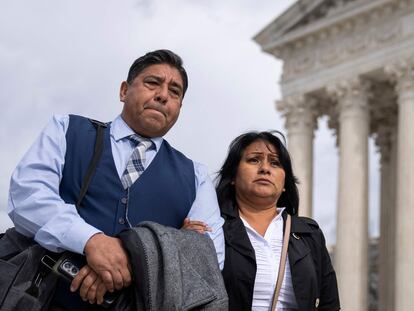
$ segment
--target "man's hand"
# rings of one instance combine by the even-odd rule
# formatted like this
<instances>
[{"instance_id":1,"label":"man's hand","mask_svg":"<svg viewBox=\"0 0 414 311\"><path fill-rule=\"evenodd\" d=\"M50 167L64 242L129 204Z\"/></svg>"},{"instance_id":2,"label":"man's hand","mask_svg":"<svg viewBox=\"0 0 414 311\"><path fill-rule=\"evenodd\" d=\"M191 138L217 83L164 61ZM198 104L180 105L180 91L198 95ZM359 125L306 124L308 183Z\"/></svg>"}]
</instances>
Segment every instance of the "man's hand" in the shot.
<instances>
[{"instance_id":1,"label":"man's hand","mask_svg":"<svg viewBox=\"0 0 414 311\"><path fill-rule=\"evenodd\" d=\"M80 288L79 293L81 297L84 301L88 301L92 304L96 303L100 304L103 302L103 298L107 290L102 280L94 270L87 265L85 265L79 272L72 282L70 288L72 292L73 292Z\"/></svg>"},{"instance_id":2,"label":"man's hand","mask_svg":"<svg viewBox=\"0 0 414 311\"><path fill-rule=\"evenodd\" d=\"M99 233L92 236L87 242L84 250L89 267L101 278L107 290L112 292L116 289L119 290L130 285L131 279L130 267L127 255L122 246L121 241L117 238L110 237L102 233ZM92 278L88 281L88 282L92 282Z\"/></svg>"},{"instance_id":3,"label":"man's hand","mask_svg":"<svg viewBox=\"0 0 414 311\"><path fill-rule=\"evenodd\" d=\"M192 230L200 233L203 234L207 232L211 232L212 230L208 225L201 221L196 221L188 219L190 218L185 218L183 224L182 229Z\"/></svg>"}]
</instances>

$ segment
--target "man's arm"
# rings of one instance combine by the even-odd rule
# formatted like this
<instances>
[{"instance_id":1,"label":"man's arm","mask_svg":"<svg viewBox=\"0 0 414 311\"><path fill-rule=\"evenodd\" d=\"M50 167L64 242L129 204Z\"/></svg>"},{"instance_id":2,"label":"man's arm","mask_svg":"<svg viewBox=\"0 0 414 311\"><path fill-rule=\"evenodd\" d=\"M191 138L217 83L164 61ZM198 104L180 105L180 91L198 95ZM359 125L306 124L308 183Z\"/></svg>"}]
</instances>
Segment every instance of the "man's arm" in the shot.
<instances>
[{"instance_id":1,"label":"man's arm","mask_svg":"<svg viewBox=\"0 0 414 311\"><path fill-rule=\"evenodd\" d=\"M207 233L213 241L217 255L218 262L221 270L224 265L224 237L222 227L224 221L220 215L220 211L217 200L216 192L213 184L205 166L195 162L194 163L196 178L196 198L191 208L187 217L192 220L203 221L212 231Z\"/></svg>"},{"instance_id":2,"label":"man's arm","mask_svg":"<svg viewBox=\"0 0 414 311\"><path fill-rule=\"evenodd\" d=\"M66 144L65 136L69 123L69 116L54 116L44 129L20 162L12 174L9 193L8 212L18 231L27 236L33 236L38 243L48 249L54 251L69 250L78 253L83 253L85 245L89 238L100 231L87 223L80 217L74 205L64 203L59 194L59 187L65 162Z\"/></svg>"},{"instance_id":3,"label":"man's arm","mask_svg":"<svg viewBox=\"0 0 414 311\"><path fill-rule=\"evenodd\" d=\"M13 173L10 184L8 212L18 231L28 236L32 236L42 246L52 251L60 251L67 250L82 254L85 253L89 265L104 280L107 290L119 289L130 284L130 274L127 264L127 257L118 239L104 235L101 231L85 222L78 213L75 205L65 203L60 196L59 187L65 162L66 146L66 133L69 123L69 116L55 116L44 129L18 165Z\"/></svg>"}]
</instances>

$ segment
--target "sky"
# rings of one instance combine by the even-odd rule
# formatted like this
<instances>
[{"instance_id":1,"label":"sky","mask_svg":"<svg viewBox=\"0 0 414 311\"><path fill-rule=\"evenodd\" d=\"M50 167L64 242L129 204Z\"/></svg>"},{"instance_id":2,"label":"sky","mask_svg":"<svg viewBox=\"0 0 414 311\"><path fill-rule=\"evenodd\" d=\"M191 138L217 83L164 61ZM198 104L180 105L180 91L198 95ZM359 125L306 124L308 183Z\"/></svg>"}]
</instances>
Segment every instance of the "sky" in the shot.
<instances>
[{"instance_id":1,"label":"sky","mask_svg":"<svg viewBox=\"0 0 414 311\"><path fill-rule=\"evenodd\" d=\"M283 119L275 109L275 101L281 98L279 83L282 67L280 61L262 51L251 38L296 1L292 0L163 0L98 0L80 1L45 0L31 1L14 0L0 2L0 113L2 121L0 125L0 232L13 225L6 214L9 182L12 171L53 114L79 114L103 121L112 121L123 107L119 100L119 85L126 77L129 67L136 58L149 51L164 48L171 49L182 57L189 76L189 88L185 96L179 120L166 137L171 144L191 158L207 165L213 177L220 167L226 155L228 146L233 138L249 130L280 130L286 134ZM326 120L322 118L315 136L314 155L314 217L324 230L328 243L334 243L335 238L338 155L333 134L326 126ZM373 236L378 235L378 157L371 141L370 148L370 231Z\"/></svg>"}]
</instances>

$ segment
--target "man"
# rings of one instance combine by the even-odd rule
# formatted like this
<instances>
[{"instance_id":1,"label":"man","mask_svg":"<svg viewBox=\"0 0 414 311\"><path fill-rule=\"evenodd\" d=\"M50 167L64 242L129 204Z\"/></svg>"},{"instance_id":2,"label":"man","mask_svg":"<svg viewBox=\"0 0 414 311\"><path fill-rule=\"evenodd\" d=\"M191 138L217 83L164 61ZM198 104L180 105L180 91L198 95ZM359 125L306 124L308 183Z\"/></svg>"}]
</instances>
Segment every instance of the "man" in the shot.
<instances>
[{"instance_id":1,"label":"man","mask_svg":"<svg viewBox=\"0 0 414 311\"><path fill-rule=\"evenodd\" d=\"M81 208L77 210L75 205L79 195L81 183L93 154L96 131L90 120L77 116L55 116L43 131L16 168L11 179L8 210L17 230L24 235L31 236L41 245L52 251L67 250L85 255L88 263L73 281L70 288L72 292L80 288L80 296L91 303L101 303L103 295L106 291L118 290L129 285L131 281L128 259L119 239L113 237L123 229L136 225L140 221L149 220L178 228L190 218L202 221L215 245L219 263L222 268L224 259L224 247L221 218L214 189L205 167L190 160L173 148L162 138L176 122L188 84L187 76L180 57L168 50L157 50L140 57L132 64L126 81L122 82L120 90L120 99L123 103L122 113L105 129L103 151ZM53 303L58 308L69 310L78 309L80 302L75 299L69 299L65 290L58 290Z\"/></svg>"}]
</instances>

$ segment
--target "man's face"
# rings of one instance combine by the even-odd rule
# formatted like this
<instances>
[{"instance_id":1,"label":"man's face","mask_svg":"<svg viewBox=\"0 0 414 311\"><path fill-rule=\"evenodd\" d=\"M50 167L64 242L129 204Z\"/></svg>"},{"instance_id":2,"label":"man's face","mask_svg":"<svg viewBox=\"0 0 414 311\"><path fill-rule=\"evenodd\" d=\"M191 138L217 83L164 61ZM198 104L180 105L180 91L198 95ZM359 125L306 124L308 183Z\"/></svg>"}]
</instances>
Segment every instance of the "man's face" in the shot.
<instances>
[{"instance_id":1,"label":"man's face","mask_svg":"<svg viewBox=\"0 0 414 311\"><path fill-rule=\"evenodd\" d=\"M179 116L183 95L183 82L180 73L176 68L166 64L156 64L145 68L129 85L126 81L122 82L120 92L120 99L124 104L123 110L121 115L125 122L137 133L146 137L159 137L165 135L174 124Z\"/></svg>"}]
</instances>

